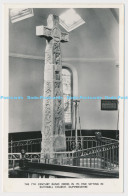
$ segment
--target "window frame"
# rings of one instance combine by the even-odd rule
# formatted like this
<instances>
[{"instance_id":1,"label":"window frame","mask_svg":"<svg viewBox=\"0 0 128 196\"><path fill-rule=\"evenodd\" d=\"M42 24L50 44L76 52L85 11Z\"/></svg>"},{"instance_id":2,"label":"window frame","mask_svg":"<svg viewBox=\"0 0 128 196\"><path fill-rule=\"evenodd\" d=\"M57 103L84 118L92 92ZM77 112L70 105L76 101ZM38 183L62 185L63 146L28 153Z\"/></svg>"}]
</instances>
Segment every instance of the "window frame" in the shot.
<instances>
[{"instance_id":1,"label":"window frame","mask_svg":"<svg viewBox=\"0 0 128 196\"><path fill-rule=\"evenodd\" d=\"M73 97L73 74L72 70L68 67L66 66L62 66L62 70L65 69L69 71L71 75L71 97ZM71 122L70 123L66 123L65 121L65 128L67 129L71 129L73 121L73 112L72 114L73 108L73 101L71 98Z\"/></svg>"}]
</instances>

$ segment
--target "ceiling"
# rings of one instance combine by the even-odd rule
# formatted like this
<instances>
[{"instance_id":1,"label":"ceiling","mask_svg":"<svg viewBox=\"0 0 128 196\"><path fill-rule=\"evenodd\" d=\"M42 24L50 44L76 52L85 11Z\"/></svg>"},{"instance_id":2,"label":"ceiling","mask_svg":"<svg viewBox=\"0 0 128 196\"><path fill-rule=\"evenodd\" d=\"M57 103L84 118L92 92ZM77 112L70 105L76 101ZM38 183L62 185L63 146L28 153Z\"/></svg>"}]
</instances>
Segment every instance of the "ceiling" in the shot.
<instances>
[{"instance_id":1,"label":"ceiling","mask_svg":"<svg viewBox=\"0 0 128 196\"><path fill-rule=\"evenodd\" d=\"M118 62L119 28L119 21L118 17L119 17L118 9L92 8L75 8L76 12L87 22L69 33L69 43L61 43L63 58L86 58L90 59L103 58L115 58ZM14 23L9 22L9 49L10 53L30 55L39 56L43 56L44 58L45 52L45 47L46 43L45 39L36 36L36 26L43 25L47 25L47 18L49 14L55 14L59 16L63 12L68 9L66 8L36 8L34 10L34 16L18 22ZM62 31L66 31L61 27L60 27Z\"/></svg>"}]
</instances>

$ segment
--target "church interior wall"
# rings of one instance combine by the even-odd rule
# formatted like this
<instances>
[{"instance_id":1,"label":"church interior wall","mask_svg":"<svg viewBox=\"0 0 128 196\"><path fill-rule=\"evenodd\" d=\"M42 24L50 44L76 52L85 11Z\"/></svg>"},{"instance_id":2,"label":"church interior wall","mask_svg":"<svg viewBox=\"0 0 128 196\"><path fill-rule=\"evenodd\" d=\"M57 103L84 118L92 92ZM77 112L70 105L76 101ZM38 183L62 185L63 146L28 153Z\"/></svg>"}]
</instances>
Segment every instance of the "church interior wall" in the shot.
<instances>
[{"instance_id":1,"label":"church interior wall","mask_svg":"<svg viewBox=\"0 0 128 196\"><path fill-rule=\"evenodd\" d=\"M113 15L110 9L77 9L77 12L85 19L86 23L78 28L70 32L70 37L68 43L61 44L63 60L67 60L62 64L70 64L76 70L78 77L78 87L77 91L79 96L118 96L119 69L116 66L116 60L118 63L118 37L119 33L118 28L118 22ZM45 39L36 36L36 26L41 25L47 25L46 20L49 14L55 13L59 16L65 9L64 8L60 9L34 9L34 17L15 23L9 23L9 51L10 55L9 62L9 96L38 96L43 95L44 60L46 41ZM42 100L11 100L9 106L9 132L20 132L39 131L41 130L42 116ZM84 130L98 129L111 130L117 129L117 111L100 111L100 100L81 100L80 105L81 128ZM14 57L15 56L21 56L25 56L24 58ZM30 55L29 59L24 55ZM77 86L73 86L75 92ZM65 31L62 26L60 30ZM42 57L39 60L38 57ZM37 57L37 59L33 58Z\"/></svg>"},{"instance_id":2,"label":"church interior wall","mask_svg":"<svg viewBox=\"0 0 128 196\"><path fill-rule=\"evenodd\" d=\"M20 132L37 131L41 130L42 118L42 100L27 100L26 97L29 96L43 96L43 79L44 61L40 60L29 59L10 57L10 65L9 74L10 72L9 82L10 96L22 96L25 98L22 100L10 100L9 111L10 120L9 125L9 132ZM112 61L104 62L82 62L79 61L70 63L75 67L78 75L78 96L118 96L118 69ZM81 100L80 105L80 109L81 127L83 130L87 129L91 130L92 129L117 130L117 111L101 111L100 100ZM75 86L72 87L75 88Z\"/></svg>"}]
</instances>

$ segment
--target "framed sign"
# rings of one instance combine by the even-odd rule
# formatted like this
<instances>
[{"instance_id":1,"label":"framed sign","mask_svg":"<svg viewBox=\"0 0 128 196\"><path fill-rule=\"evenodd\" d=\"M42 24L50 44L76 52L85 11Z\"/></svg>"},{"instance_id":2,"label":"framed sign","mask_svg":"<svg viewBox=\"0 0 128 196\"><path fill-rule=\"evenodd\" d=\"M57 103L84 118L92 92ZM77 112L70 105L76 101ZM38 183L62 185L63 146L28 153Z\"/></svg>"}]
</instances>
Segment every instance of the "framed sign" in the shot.
<instances>
[{"instance_id":1,"label":"framed sign","mask_svg":"<svg viewBox=\"0 0 128 196\"><path fill-rule=\"evenodd\" d=\"M110 110L108 111L114 110L118 110L118 100L101 100L101 110Z\"/></svg>"}]
</instances>

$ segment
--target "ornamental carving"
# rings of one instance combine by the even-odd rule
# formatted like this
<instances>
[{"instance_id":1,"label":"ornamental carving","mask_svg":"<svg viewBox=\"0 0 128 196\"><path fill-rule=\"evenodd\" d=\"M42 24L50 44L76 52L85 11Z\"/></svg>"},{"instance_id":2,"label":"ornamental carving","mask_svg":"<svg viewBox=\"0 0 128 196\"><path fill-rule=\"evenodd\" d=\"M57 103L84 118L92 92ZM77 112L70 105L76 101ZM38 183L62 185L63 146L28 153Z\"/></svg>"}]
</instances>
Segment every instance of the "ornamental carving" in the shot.
<instances>
[{"instance_id":1,"label":"ornamental carving","mask_svg":"<svg viewBox=\"0 0 128 196\"><path fill-rule=\"evenodd\" d=\"M60 82L55 82L55 97L60 96L62 91L62 88L61 90L60 85L61 87Z\"/></svg>"},{"instance_id":2,"label":"ornamental carving","mask_svg":"<svg viewBox=\"0 0 128 196\"><path fill-rule=\"evenodd\" d=\"M55 71L55 78L56 80L60 80L60 72L59 71Z\"/></svg>"},{"instance_id":3,"label":"ornamental carving","mask_svg":"<svg viewBox=\"0 0 128 196\"><path fill-rule=\"evenodd\" d=\"M60 43L62 38L64 40L63 41L67 39L66 34L62 33L58 27L59 25L59 20L58 16L53 15L49 15L47 22L48 22L48 26L43 28L44 30L40 36L46 37L45 63L44 74L44 92L43 96L46 97L56 97L61 96L63 95L62 80L62 73L61 58L61 54ZM43 102L43 110L42 137L42 152L45 156L48 154L51 156L49 153L54 151L56 147L54 146L58 146L57 147L56 151L58 149L63 151L66 150L65 128L64 121L64 105L63 100L59 99L44 99ZM61 140L57 139L61 134ZM61 141L59 142L57 144L57 141ZM54 140L55 138L56 136L56 140Z\"/></svg>"},{"instance_id":4,"label":"ornamental carving","mask_svg":"<svg viewBox=\"0 0 128 196\"><path fill-rule=\"evenodd\" d=\"M69 34L65 33L66 32L61 32L61 41L64 42L68 42L69 40Z\"/></svg>"},{"instance_id":5,"label":"ornamental carving","mask_svg":"<svg viewBox=\"0 0 128 196\"><path fill-rule=\"evenodd\" d=\"M47 64L51 64L52 62L52 54L51 53L47 51L46 53L45 51L45 63Z\"/></svg>"},{"instance_id":6,"label":"ornamental carving","mask_svg":"<svg viewBox=\"0 0 128 196\"><path fill-rule=\"evenodd\" d=\"M54 42L53 52L54 60L54 64L60 65L61 63L61 55L60 46L60 42Z\"/></svg>"},{"instance_id":7,"label":"ornamental carving","mask_svg":"<svg viewBox=\"0 0 128 196\"><path fill-rule=\"evenodd\" d=\"M44 29L44 35L48 37L51 37L51 29L50 29L46 27Z\"/></svg>"},{"instance_id":8,"label":"ornamental carving","mask_svg":"<svg viewBox=\"0 0 128 196\"><path fill-rule=\"evenodd\" d=\"M52 86L51 82L46 82L45 80L44 87L45 97L47 97L51 96L52 90Z\"/></svg>"},{"instance_id":9,"label":"ornamental carving","mask_svg":"<svg viewBox=\"0 0 128 196\"><path fill-rule=\"evenodd\" d=\"M57 116L60 115L61 115L62 109L62 100L61 99L57 99L56 102L56 106L55 111Z\"/></svg>"},{"instance_id":10,"label":"ornamental carving","mask_svg":"<svg viewBox=\"0 0 128 196\"><path fill-rule=\"evenodd\" d=\"M57 28L59 27L55 27L52 31L52 36L54 40L59 41L61 37L61 33L59 29Z\"/></svg>"}]
</instances>

